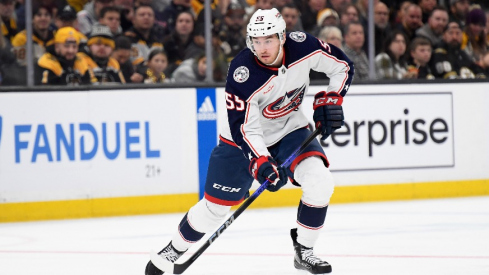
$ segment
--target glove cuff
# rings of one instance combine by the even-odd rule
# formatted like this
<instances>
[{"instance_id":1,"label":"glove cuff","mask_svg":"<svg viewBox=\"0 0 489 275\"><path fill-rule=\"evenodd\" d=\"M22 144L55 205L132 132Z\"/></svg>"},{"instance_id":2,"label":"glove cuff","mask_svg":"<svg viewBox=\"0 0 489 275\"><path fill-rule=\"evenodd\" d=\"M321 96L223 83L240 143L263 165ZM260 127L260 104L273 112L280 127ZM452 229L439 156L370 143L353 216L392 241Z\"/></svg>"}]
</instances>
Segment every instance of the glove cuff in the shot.
<instances>
[{"instance_id":1,"label":"glove cuff","mask_svg":"<svg viewBox=\"0 0 489 275\"><path fill-rule=\"evenodd\" d=\"M338 94L334 92L331 92L327 93L323 91L316 94L315 97L313 105L313 109L316 110L317 107L328 105L334 105L341 106L343 101L343 97Z\"/></svg>"}]
</instances>

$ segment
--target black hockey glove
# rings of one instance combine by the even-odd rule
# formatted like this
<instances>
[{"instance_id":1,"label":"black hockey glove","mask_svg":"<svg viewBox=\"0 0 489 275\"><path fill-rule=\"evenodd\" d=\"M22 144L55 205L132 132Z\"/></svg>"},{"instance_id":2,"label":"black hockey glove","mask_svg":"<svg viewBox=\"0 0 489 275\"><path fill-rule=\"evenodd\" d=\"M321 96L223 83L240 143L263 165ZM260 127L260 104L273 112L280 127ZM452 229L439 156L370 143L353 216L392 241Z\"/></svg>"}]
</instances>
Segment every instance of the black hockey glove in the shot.
<instances>
[{"instance_id":1,"label":"black hockey glove","mask_svg":"<svg viewBox=\"0 0 489 275\"><path fill-rule=\"evenodd\" d=\"M270 183L266 189L272 192L277 191L287 183L287 174L285 168L278 167L276 161L272 157L262 156L258 158L253 158L250 163L249 170L252 176L262 185L267 179Z\"/></svg>"},{"instance_id":2,"label":"black hockey glove","mask_svg":"<svg viewBox=\"0 0 489 275\"><path fill-rule=\"evenodd\" d=\"M334 92L326 93L325 91L321 91L315 95L313 106L314 110L313 118L315 123L316 128L321 128L321 133L322 135L321 140L324 140L331 134L336 130L340 128L344 125L344 118L342 106L343 97Z\"/></svg>"}]
</instances>

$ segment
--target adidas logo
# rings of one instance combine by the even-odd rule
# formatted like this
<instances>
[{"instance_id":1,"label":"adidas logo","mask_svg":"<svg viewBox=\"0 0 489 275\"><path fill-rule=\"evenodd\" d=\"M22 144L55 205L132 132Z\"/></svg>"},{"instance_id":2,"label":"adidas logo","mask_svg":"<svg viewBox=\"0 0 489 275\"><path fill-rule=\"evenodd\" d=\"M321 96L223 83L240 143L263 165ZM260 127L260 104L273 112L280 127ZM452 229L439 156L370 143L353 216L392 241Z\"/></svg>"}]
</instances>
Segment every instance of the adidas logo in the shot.
<instances>
[{"instance_id":1,"label":"adidas logo","mask_svg":"<svg viewBox=\"0 0 489 275\"><path fill-rule=\"evenodd\" d=\"M211 100L209 96L207 96L202 103L198 110L197 117L199 121L211 120L215 120L218 118Z\"/></svg>"}]
</instances>

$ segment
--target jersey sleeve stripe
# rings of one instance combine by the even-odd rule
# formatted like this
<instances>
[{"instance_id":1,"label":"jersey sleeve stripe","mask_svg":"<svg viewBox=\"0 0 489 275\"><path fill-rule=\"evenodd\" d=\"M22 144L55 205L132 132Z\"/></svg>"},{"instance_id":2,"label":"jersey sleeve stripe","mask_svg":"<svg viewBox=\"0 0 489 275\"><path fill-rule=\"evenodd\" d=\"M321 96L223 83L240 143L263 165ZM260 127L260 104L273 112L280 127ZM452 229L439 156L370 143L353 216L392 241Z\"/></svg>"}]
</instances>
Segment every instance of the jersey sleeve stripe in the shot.
<instances>
[{"instance_id":1,"label":"jersey sleeve stripe","mask_svg":"<svg viewBox=\"0 0 489 275\"><path fill-rule=\"evenodd\" d=\"M345 72L345 76L343 80L342 84L338 90L339 91L331 91L339 94L340 94L344 87L346 82L347 82L349 75L350 67L347 62L338 60L336 57L330 55L325 52L322 52L322 54L330 58L339 63L344 64L347 69Z\"/></svg>"}]
</instances>

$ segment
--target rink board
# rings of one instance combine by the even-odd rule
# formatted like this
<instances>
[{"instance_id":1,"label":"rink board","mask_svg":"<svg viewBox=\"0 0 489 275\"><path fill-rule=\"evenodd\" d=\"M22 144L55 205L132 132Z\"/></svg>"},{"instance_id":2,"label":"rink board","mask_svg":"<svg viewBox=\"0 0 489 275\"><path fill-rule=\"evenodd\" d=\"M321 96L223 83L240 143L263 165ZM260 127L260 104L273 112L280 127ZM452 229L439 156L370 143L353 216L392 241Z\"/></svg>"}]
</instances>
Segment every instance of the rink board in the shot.
<instances>
[{"instance_id":1,"label":"rink board","mask_svg":"<svg viewBox=\"0 0 489 275\"><path fill-rule=\"evenodd\" d=\"M188 89L155 89L0 93L0 222L179 212L184 212L200 198L205 177L208 155L216 143L219 129L225 122L224 88ZM483 83L465 84L353 85L344 103L346 125L322 144L331 163L330 168L335 177L336 188L331 203L489 195L489 109L489 96ZM264 193L251 207L295 206L302 193L297 187L287 186L278 193ZM303 110L307 117L312 118L312 96L325 87L312 86L303 100Z\"/></svg>"}]
</instances>

